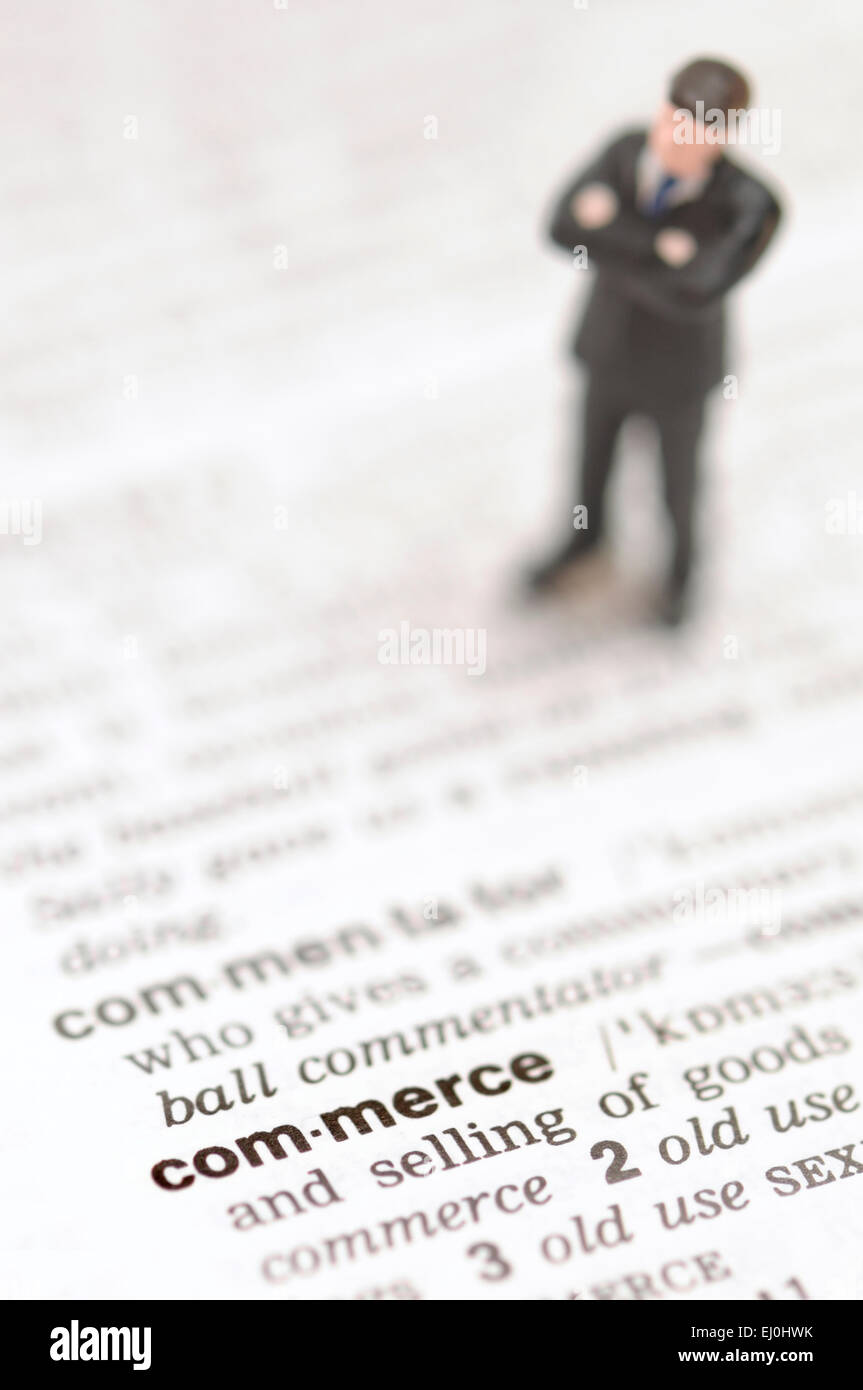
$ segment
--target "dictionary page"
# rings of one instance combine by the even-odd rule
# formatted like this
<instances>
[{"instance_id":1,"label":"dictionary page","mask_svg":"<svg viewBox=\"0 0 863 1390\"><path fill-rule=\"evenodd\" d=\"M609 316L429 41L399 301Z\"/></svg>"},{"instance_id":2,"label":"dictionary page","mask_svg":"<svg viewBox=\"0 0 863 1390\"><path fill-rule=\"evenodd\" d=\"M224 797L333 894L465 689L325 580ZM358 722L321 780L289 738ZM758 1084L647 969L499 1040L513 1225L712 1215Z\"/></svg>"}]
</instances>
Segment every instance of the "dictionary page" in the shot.
<instances>
[{"instance_id":1,"label":"dictionary page","mask_svg":"<svg viewBox=\"0 0 863 1390\"><path fill-rule=\"evenodd\" d=\"M39 25L18 5L1 100L10 149L2 165L11 308L4 330L3 671L0 693L0 869L8 943L3 978L6 1297L315 1300L853 1300L861 1295L863 752L860 739L860 533L852 340L857 266L847 216L850 170L823 149L831 101L860 101L851 66L856 15L808 33L803 3L782 4L786 48L775 52L775 15L728 0L726 37L786 116L784 142L765 173L789 193L788 227L736 302L739 388L712 402L701 507L702 560L693 622L668 634L650 618L666 546L653 439L636 421L627 428L614 487L614 544L570 590L533 605L518 597L517 569L560 533L580 386L555 353L586 287L539 239L543 208L560 177L615 130L648 112L664 73L712 40L700 16L667 3L562 10L379 1L360 7L59 6ZM813 104L813 70L831 77Z\"/></svg>"}]
</instances>

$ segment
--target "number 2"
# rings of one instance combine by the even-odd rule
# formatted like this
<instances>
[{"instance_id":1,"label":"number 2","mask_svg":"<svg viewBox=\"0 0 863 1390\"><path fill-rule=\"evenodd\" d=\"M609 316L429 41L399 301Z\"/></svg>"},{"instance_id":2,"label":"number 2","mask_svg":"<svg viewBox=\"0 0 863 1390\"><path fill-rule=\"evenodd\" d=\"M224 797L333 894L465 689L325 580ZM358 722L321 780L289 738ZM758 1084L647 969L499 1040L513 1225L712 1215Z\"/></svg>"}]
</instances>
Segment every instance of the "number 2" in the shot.
<instances>
[{"instance_id":1,"label":"number 2","mask_svg":"<svg viewBox=\"0 0 863 1390\"><path fill-rule=\"evenodd\" d=\"M613 1159L606 1172L605 1179L610 1184L625 1181L642 1175L639 1167L625 1168L628 1157L626 1148L616 1140L599 1141L592 1146L590 1153L592 1159L601 1159L608 1151L613 1155Z\"/></svg>"}]
</instances>

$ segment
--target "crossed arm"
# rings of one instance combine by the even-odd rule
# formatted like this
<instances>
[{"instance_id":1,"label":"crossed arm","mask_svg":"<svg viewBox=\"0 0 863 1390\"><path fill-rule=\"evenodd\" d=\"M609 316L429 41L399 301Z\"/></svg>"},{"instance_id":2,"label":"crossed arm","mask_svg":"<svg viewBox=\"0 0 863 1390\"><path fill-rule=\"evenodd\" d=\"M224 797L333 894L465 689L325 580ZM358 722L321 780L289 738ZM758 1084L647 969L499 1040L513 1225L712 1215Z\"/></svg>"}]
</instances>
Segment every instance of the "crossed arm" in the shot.
<instances>
[{"instance_id":1,"label":"crossed arm","mask_svg":"<svg viewBox=\"0 0 863 1390\"><path fill-rule=\"evenodd\" d=\"M665 318L696 322L709 316L728 291L754 266L772 237L779 220L779 207L758 185L748 184L739 198L729 227L696 246L693 258L678 266L669 265L657 251L657 231L650 221L625 205L618 195L621 187L620 158L622 140L615 141L564 190L553 211L549 228L550 239L570 253L578 245L586 247L589 259L611 275L625 295ZM590 226L578 216L586 201L578 196L598 184L614 194L614 209L610 220L599 226Z\"/></svg>"}]
</instances>

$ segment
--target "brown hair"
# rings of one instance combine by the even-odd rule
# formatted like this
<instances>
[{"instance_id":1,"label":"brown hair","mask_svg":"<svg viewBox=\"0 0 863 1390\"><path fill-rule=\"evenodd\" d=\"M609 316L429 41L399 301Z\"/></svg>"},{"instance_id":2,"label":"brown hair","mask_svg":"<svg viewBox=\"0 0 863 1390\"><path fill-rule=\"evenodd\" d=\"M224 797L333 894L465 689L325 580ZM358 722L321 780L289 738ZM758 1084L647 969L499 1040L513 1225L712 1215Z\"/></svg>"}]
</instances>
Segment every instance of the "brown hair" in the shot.
<instances>
[{"instance_id":1,"label":"brown hair","mask_svg":"<svg viewBox=\"0 0 863 1390\"><path fill-rule=\"evenodd\" d=\"M705 112L714 109L722 110L726 117L731 109L747 109L750 102L750 87L746 78L737 70L719 59L699 58L690 62L675 74L671 82L669 99L675 107L687 110L694 115L696 111L696 102L701 101Z\"/></svg>"}]
</instances>

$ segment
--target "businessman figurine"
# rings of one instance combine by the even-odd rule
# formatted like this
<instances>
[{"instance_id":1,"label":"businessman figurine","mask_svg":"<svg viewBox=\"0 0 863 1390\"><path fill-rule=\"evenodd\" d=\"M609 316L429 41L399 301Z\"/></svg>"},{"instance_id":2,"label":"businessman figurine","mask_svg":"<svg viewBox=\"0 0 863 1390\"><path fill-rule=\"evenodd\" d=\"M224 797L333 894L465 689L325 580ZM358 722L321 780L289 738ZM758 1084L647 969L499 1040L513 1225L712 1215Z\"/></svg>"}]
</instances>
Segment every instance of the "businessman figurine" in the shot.
<instances>
[{"instance_id":1,"label":"businessman figurine","mask_svg":"<svg viewBox=\"0 0 863 1390\"><path fill-rule=\"evenodd\" d=\"M746 78L723 61L699 58L678 71L649 131L635 130L620 135L566 188L552 212L550 239L569 254L583 255L597 276L572 350L588 369L573 528L563 545L526 575L531 591L542 591L594 549L605 531L604 501L617 436L628 414L647 414L657 425L663 468L665 500L673 529L673 555L658 615L671 626L685 617L693 551L693 509L698 477L697 455L707 393L722 380L725 370L724 296L757 262L774 234L781 212L776 198L758 180L724 155L727 134L744 118L751 98Z\"/></svg>"}]
</instances>

